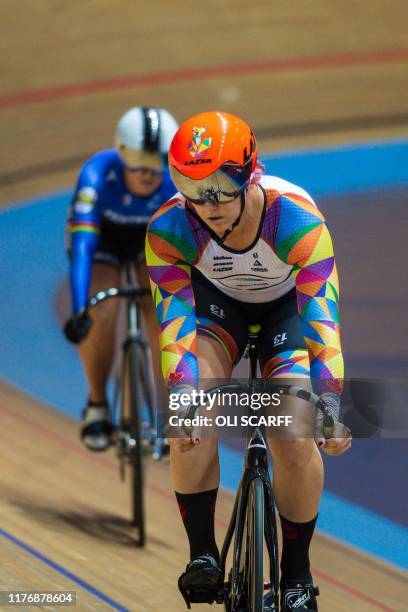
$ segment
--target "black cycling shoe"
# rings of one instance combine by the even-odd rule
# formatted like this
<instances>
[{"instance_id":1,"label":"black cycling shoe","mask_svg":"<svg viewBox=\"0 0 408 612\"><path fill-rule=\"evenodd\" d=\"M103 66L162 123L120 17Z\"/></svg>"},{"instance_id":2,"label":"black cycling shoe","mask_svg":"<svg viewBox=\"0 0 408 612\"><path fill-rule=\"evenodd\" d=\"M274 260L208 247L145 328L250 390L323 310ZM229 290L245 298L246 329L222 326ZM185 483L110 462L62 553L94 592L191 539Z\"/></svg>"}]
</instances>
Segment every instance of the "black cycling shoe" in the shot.
<instances>
[{"instance_id":1,"label":"black cycling shoe","mask_svg":"<svg viewBox=\"0 0 408 612\"><path fill-rule=\"evenodd\" d=\"M81 439L87 448L90 450L98 452L106 450L110 446L112 433L114 429L113 426L109 420L109 414L108 407L105 403L100 405L88 405L84 410L82 416L84 421L80 434Z\"/></svg>"},{"instance_id":2,"label":"black cycling shoe","mask_svg":"<svg viewBox=\"0 0 408 612\"><path fill-rule=\"evenodd\" d=\"M188 564L185 571L180 577L178 581L178 586L189 610L191 603L214 603L217 599L220 591L223 587L223 576L220 568L214 556L210 554L202 554Z\"/></svg>"},{"instance_id":3,"label":"black cycling shoe","mask_svg":"<svg viewBox=\"0 0 408 612\"><path fill-rule=\"evenodd\" d=\"M293 610L309 610L309 612L318 612L316 597L319 593L319 589L311 584L307 584L303 585L295 583L293 586L287 585L281 586L281 612L289 612Z\"/></svg>"}]
</instances>

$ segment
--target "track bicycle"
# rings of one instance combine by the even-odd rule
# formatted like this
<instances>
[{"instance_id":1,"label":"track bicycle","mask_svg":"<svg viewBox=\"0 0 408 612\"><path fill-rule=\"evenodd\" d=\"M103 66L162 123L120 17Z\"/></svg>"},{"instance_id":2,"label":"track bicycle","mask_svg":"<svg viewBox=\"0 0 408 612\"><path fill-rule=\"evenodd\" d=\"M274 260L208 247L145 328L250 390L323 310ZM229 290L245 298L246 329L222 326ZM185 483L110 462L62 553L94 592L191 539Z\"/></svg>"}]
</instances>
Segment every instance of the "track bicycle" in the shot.
<instances>
[{"instance_id":1,"label":"track bicycle","mask_svg":"<svg viewBox=\"0 0 408 612\"><path fill-rule=\"evenodd\" d=\"M154 390L151 361L150 348L142 338L140 324L140 302L143 296L150 295L150 290L136 286L134 265L129 261L125 265L126 286L119 288L112 287L98 292L88 300L83 312L88 312L104 301L115 298L123 298L127 300L127 334L122 344L119 374L116 382L111 420L116 424L112 442L115 446L119 462L121 480L125 480L126 467L130 467L131 499L131 522L138 530L138 546L144 546L146 542L144 500L144 458L149 455L156 459L161 457L164 441L156 437L156 424L153 406Z\"/></svg>"},{"instance_id":2,"label":"track bicycle","mask_svg":"<svg viewBox=\"0 0 408 612\"><path fill-rule=\"evenodd\" d=\"M249 427L244 468L220 556L220 565L224 578L224 588L218 593L217 603L223 604L225 612L279 612L279 562L275 506L272 485L268 467L268 453L264 426ZM244 356L249 359L249 367L248 382L244 384L238 383L225 384L206 391L207 395L227 393L278 393L282 396L293 396L308 402L323 414L323 432L326 438L332 437L335 424L334 418L316 394L294 385L275 384L269 380L260 380L256 378L257 364L257 340L261 325L250 325L248 331L248 345ZM232 566L225 581L227 556L233 539ZM264 581L264 543L265 541L269 565L268 581ZM190 407L185 418L193 418L196 408ZM188 593L182 593L188 608L191 608ZM316 587L315 594L319 593Z\"/></svg>"}]
</instances>

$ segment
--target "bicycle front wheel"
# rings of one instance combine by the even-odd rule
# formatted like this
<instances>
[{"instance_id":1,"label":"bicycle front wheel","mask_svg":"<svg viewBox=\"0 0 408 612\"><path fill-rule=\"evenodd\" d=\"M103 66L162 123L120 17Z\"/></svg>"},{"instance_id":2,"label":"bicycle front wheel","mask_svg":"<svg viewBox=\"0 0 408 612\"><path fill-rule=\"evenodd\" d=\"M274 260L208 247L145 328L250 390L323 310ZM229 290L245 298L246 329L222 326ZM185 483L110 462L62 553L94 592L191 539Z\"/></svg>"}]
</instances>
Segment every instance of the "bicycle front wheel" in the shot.
<instances>
[{"instance_id":1,"label":"bicycle front wheel","mask_svg":"<svg viewBox=\"0 0 408 612\"><path fill-rule=\"evenodd\" d=\"M264 579L263 572L264 556L263 552L264 520L264 491L262 479L256 478L250 484L247 514L247 589L248 596L249 608L250 612L263 612L264 608Z\"/></svg>"}]
</instances>

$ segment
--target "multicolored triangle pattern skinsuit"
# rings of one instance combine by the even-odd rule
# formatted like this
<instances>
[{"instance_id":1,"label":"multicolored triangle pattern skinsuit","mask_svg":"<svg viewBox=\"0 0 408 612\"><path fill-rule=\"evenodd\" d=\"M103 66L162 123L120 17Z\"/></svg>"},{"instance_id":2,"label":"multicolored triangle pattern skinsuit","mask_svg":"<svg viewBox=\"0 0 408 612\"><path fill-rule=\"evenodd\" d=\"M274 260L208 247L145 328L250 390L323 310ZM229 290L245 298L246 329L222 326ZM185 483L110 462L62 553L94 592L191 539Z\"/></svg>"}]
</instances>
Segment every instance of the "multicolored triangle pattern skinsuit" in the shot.
<instances>
[{"instance_id":1,"label":"multicolored triangle pattern skinsuit","mask_svg":"<svg viewBox=\"0 0 408 612\"><path fill-rule=\"evenodd\" d=\"M309 359L310 370L304 366L304 356L298 357L298 367L305 372L309 371L315 392L331 391L340 392L344 371L340 340L340 327L338 307L339 294L338 279L331 238L324 217L312 201L298 193L282 192L266 189L266 210L259 239L264 241L281 261L291 266L296 289L298 307ZM197 265L207 243L213 239L208 230L194 231L197 221L186 206L184 198L178 195L160 208L153 217L148 228L146 243L146 254L154 302L160 327L160 337L163 374L169 387L187 382L198 386L199 371L196 350L197 329L194 296L191 281L191 268ZM283 352L274 361L273 367L284 371L285 363L293 357Z\"/></svg>"}]
</instances>

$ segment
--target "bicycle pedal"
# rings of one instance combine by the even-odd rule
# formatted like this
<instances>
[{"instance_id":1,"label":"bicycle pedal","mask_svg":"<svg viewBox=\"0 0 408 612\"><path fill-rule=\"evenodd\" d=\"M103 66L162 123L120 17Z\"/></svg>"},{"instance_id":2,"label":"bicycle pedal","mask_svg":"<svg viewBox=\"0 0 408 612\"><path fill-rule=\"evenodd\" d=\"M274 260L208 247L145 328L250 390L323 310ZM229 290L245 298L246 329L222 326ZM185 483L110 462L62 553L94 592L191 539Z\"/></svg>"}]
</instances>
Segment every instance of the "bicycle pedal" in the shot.
<instances>
[{"instance_id":1,"label":"bicycle pedal","mask_svg":"<svg viewBox=\"0 0 408 612\"><path fill-rule=\"evenodd\" d=\"M208 591L195 591L193 596L191 598L189 595L188 599L190 603L205 603L212 604L217 601L213 594L208 593Z\"/></svg>"},{"instance_id":2,"label":"bicycle pedal","mask_svg":"<svg viewBox=\"0 0 408 612\"><path fill-rule=\"evenodd\" d=\"M220 602L218 599L219 595L215 597L213 593L211 593L207 590L200 591L196 590L191 594L189 590L185 590L179 586L180 593L181 593L188 609L191 609L191 604L205 603L209 604L218 603L224 603L224 595Z\"/></svg>"}]
</instances>

